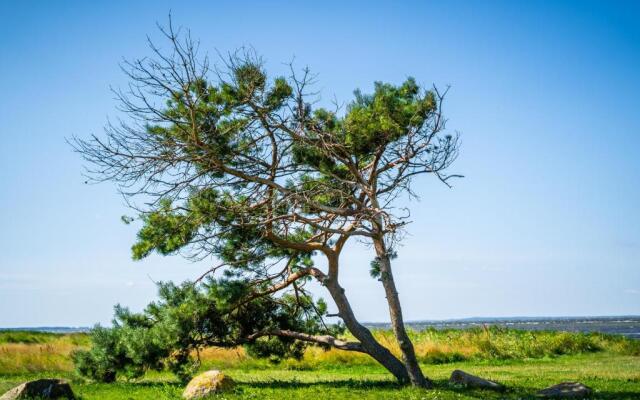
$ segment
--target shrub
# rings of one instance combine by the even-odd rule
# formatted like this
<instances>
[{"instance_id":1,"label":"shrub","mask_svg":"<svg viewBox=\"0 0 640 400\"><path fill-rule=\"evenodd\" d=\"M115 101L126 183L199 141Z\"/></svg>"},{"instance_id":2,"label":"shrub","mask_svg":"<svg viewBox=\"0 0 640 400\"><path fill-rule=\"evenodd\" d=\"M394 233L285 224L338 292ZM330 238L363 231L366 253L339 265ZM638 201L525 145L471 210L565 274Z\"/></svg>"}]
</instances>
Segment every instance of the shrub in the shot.
<instances>
[{"instance_id":1,"label":"shrub","mask_svg":"<svg viewBox=\"0 0 640 400\"><path fill-rule=\"evenodd\" d=\"M315 334L322 330L327 333L321 324L321 315L326 312L326 305L321 301L313 302L311 298L301 295L296 297L287 295L276 298L263 296L247 301L249 290L256 290L245 281L229 279L211 280L198 286L188 282L179 286L169 283L159 285L160 301L149 305L142 313L132 313L128 309L116 306L112 329L96 326L91 333L92 347L88 350L79 350L72 355L77 372L82 376L101 382L114 382L119 374L128 379L140 378L147 370L169 370L183 381L187 381L199 368L201 360L192 353L209 346L234 347L242 344L250 355L255 357L268 358L274 363L286 358L301 359L307 344L286 337L274 336L251 336L255 332L271 332L275 330L290 330ZM331 335L342 331L340 327L332 327Z\"/></svg>"}]
</instances>

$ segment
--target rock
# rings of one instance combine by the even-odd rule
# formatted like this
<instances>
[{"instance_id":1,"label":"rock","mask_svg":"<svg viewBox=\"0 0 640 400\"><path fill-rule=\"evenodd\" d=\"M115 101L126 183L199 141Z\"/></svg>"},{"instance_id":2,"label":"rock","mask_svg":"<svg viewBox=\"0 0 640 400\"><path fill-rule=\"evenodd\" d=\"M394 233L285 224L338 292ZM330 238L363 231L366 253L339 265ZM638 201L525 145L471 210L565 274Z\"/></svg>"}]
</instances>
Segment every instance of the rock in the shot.
<instances>
[{"instance_id":1,"label":"rock","mask_svg":"<svg viewBox=\"0 0 640 400\"><path fill-rule=\"evenodd\" d=\"M230 390L235 385L232 379L219 370L211 370L198 375L189 382L182 395L186 399L199 399L204 398L212 394Z\"/></svg>"},{"instance_id":2,"label":"rock","mask_svg":"<svg viewBox=\"0 0 640 400\"><path fill-rule=\"evenodd\" d=\"M12 400L38 398L47 399L76 399L70 386L66 381L59 379L38 379L40 380L29 381L21 384L10 390L0 397L0 400Z\"/></svg>"},{"instance_id":3,"label":"rock","mask_svg":"<svg viewBox=\"0 0 640 400\"><path fill-rule=\"evenodd\" d=\"M504 386L498 383L488 380L472 375L460 370L454 370L451 375L449 382L455 384L461 385L472 388L488 389L491 390L502 391L505 389Z\"/></svg>"},{"instance_id":4,"label":"rock","mask_svg":"<svg viewBox=\"0 0 640 400\"><path fill-rule=\"evenodd\" d=\"M580 399L589 397L592 393L592 389L581 383L577 382L562 382L562 383L548 387L537 392L538 396L546 398L576 398Z\"/></svg>"}]
</instances>

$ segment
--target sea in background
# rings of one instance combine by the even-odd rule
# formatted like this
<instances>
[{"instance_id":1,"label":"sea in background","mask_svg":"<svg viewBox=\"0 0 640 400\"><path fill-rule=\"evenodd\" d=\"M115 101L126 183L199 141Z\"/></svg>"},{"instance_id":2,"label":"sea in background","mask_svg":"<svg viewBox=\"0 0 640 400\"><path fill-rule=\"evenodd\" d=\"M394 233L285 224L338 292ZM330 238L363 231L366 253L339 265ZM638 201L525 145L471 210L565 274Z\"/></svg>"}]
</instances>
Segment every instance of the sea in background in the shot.
<instances>
[{"instance_id":1,"label":"sea in background","mask_svg":"<svg viewBox=\"0 0 640 400\"><path fill-rule=\"evenodd\" d=\"M406 322L407 326L418 331L428 328L443 329L466 329L494 325L502 326L514 329L529 330L539 330L581 332L597 332L611 334L619 334L635 339L640 339L640 316L608 316L606 317L525 317L491 318L486 317L445 320L429 320ZM61 333L88 332L91 328L85 327L19 327L15 328L0 328L0 330L22 330ZM386 329L390 328L390 323L363 323L370 328L381 328Z\"/></svg>"},{"instance_id":2,"label":"sea in background","mask_svg":"<svg viewBox=\"0 0 640 400\"><path fill-rule=\"evenodd\" d=\"M448 320L436 320L416 321L405 323L413 329L420 330L427 328L444 329L465 329L493 325L503 326L508 328L526 330L539 330L581 332L595 332L624 335L630 338L640 339L640 316L609 316L605 317L538 317L480 318L472 318ZM365 326L373 328L390 328L390 323L369 323Z\"/></svg>"}]
</instances>

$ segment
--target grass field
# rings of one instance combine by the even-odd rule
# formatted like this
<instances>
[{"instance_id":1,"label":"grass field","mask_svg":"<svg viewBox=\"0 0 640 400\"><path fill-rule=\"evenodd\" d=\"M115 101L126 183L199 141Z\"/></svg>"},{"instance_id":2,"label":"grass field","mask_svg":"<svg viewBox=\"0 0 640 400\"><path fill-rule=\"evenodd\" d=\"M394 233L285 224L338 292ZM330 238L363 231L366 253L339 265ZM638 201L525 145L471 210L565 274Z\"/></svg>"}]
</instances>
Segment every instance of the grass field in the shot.
<instances>
[{"instance_id":1,"label":"grass field","mask_svg":"<svg viewBox=\"0 0 640 400\"><path fill-rule=\"evenodd\" d=\"M218 396L219 399L453 399L533 399L536 390L565 380L578 380L594 388L596 399L640 399L640 358L637 341L606 335L591 335L512 331L494 328L474 331L425 331L412 333L426 374L436 381L436 389L422 390L398 386L386 372L365 357L337 351L309 350L302 361L289 360L275 365L265 360L252 360L241 349L233 350L207 349L203 354L203 369L221 368L239 383L233 392ZM0 394L23 381L40 377L62 377L72 380L74 391L84 399L179 399L183 388L172 375L164 372L150 372L141 381L104 384L87 382L74 376L68 354L72 349L88 345L87 336L82 334L66 335L15 333L0 333ZM459 388L448 384L447 379L453 369L459 369L501 382L509 388L505 394ZM394 345L388 333L380 331L375 335L393 350Z\"/></svg>"}]
</instances>

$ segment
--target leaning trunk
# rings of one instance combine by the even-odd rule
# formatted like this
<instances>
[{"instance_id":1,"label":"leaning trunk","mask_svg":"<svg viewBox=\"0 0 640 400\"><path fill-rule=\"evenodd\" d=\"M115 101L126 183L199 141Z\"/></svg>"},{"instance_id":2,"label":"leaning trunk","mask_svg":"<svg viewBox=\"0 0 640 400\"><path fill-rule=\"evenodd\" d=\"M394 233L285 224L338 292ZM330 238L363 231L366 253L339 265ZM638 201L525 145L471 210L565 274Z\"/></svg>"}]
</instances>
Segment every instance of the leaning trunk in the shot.
<instances>
[{"instance_id":1,"label":"leaning trunk","mask_svg":"<svg viewBox=\"0 0 640 400\"><path fill-rule=\"evenodd\" d=\"M393 331L396 338L402 354L402 358L412 385L420 387L432 387L431 381L423 375L417 360L414 347L405 329L400 302L392 273L390 259L384 241L380 239L374 241L374 245L378 259L380 270L380 279L383 285L389 308L390 318Z\"/></svg>"},{"instance_id":2,"label":"leaning trunk","mask_svg":"<svg viewBox=\"0 0 640 400\"><path fill-rule=\"evenodd\" d=\"M358 322L347 298L345 294L345 290L339 284L337 277L337 273L330 273L321 283L326 287L335 302L339 312L339 316L344 322L346 327L361 344L364 349L367 353L384 367L401 383L407 383L411 381L404 364L386 348L379 343L374 337L370 330ZM329 260L330 266L330 271L337 271L337 256Z\"/></svg>"}]
</instances>

